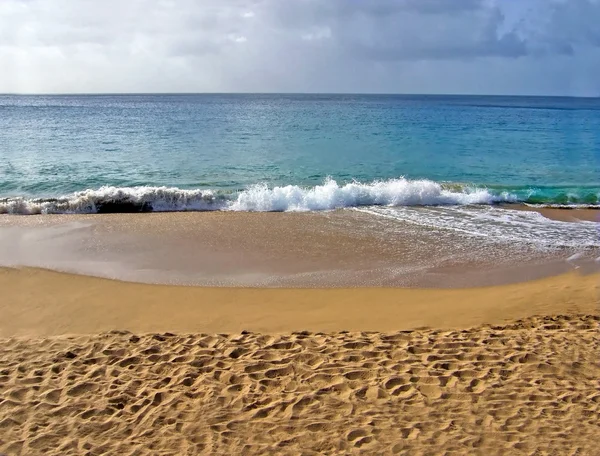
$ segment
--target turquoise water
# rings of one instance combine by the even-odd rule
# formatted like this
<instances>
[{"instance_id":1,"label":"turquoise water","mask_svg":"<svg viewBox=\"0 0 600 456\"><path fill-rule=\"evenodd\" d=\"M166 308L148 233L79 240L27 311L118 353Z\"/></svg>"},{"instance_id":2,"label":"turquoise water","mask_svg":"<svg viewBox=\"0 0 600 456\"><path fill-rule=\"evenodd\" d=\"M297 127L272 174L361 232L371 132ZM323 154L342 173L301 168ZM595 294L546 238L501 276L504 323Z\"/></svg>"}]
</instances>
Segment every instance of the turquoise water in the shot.
<instances>
[{"instance_id":1,"label":"turquoise water","mask_svg":"<svg viewBox=\"0 0 600 456\"><path fill-rule=\"evenodd\" d=\"M488 204L504 202L595 206L600 204L600 99L524 97L344 95L223 95L11 96L0 96L0 212L26 213L47 212L83 212L133 210L193 210L216 209L259 210L306 210L369 205L394 206Z\"/></svg>"}]
</instances>

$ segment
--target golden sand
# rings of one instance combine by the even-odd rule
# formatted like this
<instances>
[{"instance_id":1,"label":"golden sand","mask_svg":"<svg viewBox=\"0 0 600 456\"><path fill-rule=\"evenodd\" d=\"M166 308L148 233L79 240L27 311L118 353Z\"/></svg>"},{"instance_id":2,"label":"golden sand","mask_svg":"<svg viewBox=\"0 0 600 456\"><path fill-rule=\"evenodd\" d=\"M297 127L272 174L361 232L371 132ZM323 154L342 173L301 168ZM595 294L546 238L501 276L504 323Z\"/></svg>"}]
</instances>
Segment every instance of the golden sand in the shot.
<instances>
[{"instance_id":1,"label":"golden sand","mask_svg":"<svg viewBox=\"0 0 600 456\"><path fill-rule=\"evenodd\" d=\"M319 331L390 331L429 327L439 329L466 328L482 324L500 324L535 315L578 314L595 314L598 310L600 275L581 275L574 273L528 282L500 286L465 289L336 288L316 289L216 288L173 286L131 283L34 269L16 269L0 268L0 288L2 295L0 302L0 337L25 336L45 336L71 334L91 334L119 329L140 333L165 331L209 333L250 331L268 333L280 333L300 330Z\"/></svg>"},{"instance_id":2,"label":"golden sand","mask_svg":"<svg viewBox=\"0 0 600 456\"><path fill-rule=\"evenodd\" d=\"M460 331L320 333L300 332L276 336L250 333L229 335L161 334L139 336L117 332L88 336L2 340L0 382L0 450L8 454L46 455L117 454L121 455L262 454L468 454L596 454L600 417L598 317L531 318L508 326L486 326Z\"/></svg>"},{"instance_id":3,"label":"golden sand","mask_svg":"<svg viewBox=\"0 0 600 456\"><path fill-rule=\"evenodd\" d=\"M599 276L570 274L522 284L462 290L374 289L218 289L134 284L31 269L1 269L0 280L0 454L50 455L341 454L486 454L595 455L600 427L600 329L598 311Z\"/></svg>"}]
</instances>

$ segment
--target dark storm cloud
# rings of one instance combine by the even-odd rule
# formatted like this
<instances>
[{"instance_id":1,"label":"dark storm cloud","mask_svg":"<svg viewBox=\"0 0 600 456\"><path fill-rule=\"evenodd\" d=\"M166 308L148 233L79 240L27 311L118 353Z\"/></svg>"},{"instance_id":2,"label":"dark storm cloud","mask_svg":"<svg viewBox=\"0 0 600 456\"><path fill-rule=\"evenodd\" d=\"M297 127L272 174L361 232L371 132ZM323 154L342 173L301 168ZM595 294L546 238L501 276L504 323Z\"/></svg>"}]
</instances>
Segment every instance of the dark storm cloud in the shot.
<instances>
[{"instance_id":1,"label":"dark storm cloud","mask_svg":"<svg viewBox=\"0 0 600 456\"><path fill-rule=\"evenodd\" d=\"M270 11L271 23L293 30L314 27L328 30L332 44L349 57L365 58L379 60L457 59L490 56L518 57L527 54L526 42L514 31L500 31L505 19L500 8L482 0L444 1L440 0L405 0L341 1L306 0L297 2L274 2Z\"/></svg>"}]
</instances>

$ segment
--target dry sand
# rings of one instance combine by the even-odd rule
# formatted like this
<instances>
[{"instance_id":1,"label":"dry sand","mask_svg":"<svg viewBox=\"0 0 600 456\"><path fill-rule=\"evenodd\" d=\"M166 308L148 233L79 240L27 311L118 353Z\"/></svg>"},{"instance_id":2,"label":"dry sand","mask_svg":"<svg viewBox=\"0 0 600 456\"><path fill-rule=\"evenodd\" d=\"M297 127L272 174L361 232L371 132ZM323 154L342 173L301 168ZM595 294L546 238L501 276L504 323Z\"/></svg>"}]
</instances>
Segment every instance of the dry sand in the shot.
<instances>
[{"instance_id":1,"label":"dry sand","mask_svg":"<svg viewBox=\"0 0 600 456\"><path fill-rule=\"evenodd\" d=\"M485 326L463 331L441 331L326 333L299 332L280 336L249 333L228 335L164 334L137 336L130 333L113 332L90 336L2 340L0 351L0 449L8 454L45 455L116 454L120 455L265 454L540 454L597 455L597 440L600 432L599 349L598 317L565 316L527 319L508 326Z\"/></svg>"},{"instance_id":2,"label":"dry sand","mask_svg":"<svg viewBox=\"0 0 600 456\"><path fill-rule=\"evenodd\" d=\"M340 454L476 454L597 455L597 439L600 434L600 341L598 309L598 275L581 276L574 273L528 283L466 290L350 289L219 289L135 284L28 269L20 270L1 269L0 274L0 420L0 453L30 455Z\"/></svg>"},{"instance_id":3,"label":"dry sand","mask_svg":"<svg viewBox=\"0 0 600 456\"><path fill-rule=\"evenodd\" d=\"M266 333L282 333L300 330L319 331L390 331L429 327L437 329L467 328L483 324L501 324L535 315L578 314L595 314L598 310L600 274L581 275L574 273L533 281L499 286L464 289L336 288L312 289L193 287L140 284L33 269L14 269L0 268L0 337L25 336L29 337L71 334L91 334L114 330L125 330L137 333L147 333L164 331L198 333L233 333L245 330Z\"/></svg>"}]
</instances>

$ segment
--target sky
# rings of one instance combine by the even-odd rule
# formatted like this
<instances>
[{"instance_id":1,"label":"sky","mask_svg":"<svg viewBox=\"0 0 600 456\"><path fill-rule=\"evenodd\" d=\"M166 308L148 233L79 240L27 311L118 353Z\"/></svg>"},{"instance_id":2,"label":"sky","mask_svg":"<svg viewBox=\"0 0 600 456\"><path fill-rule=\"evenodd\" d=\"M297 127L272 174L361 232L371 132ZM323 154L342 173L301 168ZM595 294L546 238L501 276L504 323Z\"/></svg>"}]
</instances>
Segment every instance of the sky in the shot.
<instances>
[{"instance_id":1,"label":"sky","mask_svg":"<svg viewBox=\"0 0 600 456\"><path fill-rule=\"evenodd\" d=\"M600 96L600 0L0 0L0 93L264 92L355 93L431 93Z\"/></svg>"}]
</instances>

